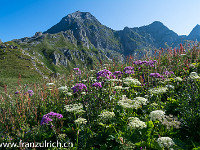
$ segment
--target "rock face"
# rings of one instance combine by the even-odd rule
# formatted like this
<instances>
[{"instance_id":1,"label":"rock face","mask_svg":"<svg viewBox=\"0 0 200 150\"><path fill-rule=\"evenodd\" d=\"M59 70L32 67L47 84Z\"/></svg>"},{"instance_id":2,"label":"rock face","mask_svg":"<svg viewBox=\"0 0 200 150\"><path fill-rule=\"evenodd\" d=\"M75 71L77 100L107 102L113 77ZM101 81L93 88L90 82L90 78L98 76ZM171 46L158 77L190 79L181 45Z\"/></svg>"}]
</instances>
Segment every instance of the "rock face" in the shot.
<instances>
[{"instance_id":1,"label":"rock face","mask_svg":"<svg viewBox=\"0 0 200 150\"><path fill-rule=\"evenodd\" d=\"M36 32L35 35L35 37L39 37L42 36L42 32Z\"/></svg>"}]
</instances>

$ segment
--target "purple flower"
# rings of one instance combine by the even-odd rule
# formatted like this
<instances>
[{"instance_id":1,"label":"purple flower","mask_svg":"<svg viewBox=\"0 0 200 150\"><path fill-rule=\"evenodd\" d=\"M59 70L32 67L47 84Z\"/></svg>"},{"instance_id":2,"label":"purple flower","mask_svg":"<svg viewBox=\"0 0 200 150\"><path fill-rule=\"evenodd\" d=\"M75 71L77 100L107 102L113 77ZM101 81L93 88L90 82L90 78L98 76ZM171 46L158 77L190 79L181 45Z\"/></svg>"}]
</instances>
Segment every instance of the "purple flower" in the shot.
<instances>
[{"instance_id":1,"label":"purple flower","mask_svg":"<svg viewBox=\"0 0 200 150\"><path fill-rule=\"evenodd\" d=\"M73 87L72 86L73 93L74 93L84 90L82 89L86 89L87 92L87 88L86 85L82 84L84 83L79 83L77 84Z\"/></svg>"},{"instance_id":2,"label":"purple flower","mask_svg":"<svg viewBox=\"0 0 200 150\"><path fill-rule=\"evenodd\" d=\"M127 74L134 74L134 67L128 66L124 68L124 72Z\"/></svg>"},{"instance_id":3,"label":"purple flower","mask_svg":"<svg viewBox=\"0 0 200 150\"><path fill-rule=\"evenodd\" d=\"M57 114L58 113L51 112L45 115L49 116L47 117L52 116L56 116Z\"/></svg>"},{"instance_id":4,"label":"purple flower","mask_svg":"<svg viewBox=\"0 0 200 150\"><path fill-rule=\"evenodd\" d=\"M77 72L74 73L77 75L81 75L81 70L78 68L74 68L72 69Z\"/></svg>"},{"instance_id":5,"label":"purple flower","mask_svg":"<svg viewBox=\"0 0 200 150\"><path fill-rule=\"evenodd\" d=\"M52 112L49 113L44 115L42 119L40 124L43 125L43 124L47 124L53 120L51 118L55 117L59 119L63 118L63 115L61 114L56 113Z\"/></svg>"},{"instance_id":6,"label":"purple flower","mask_svg":"<svg viewBox=\"0 0 200 150\"><path fill-rule=\"evenodd\" d=\"M156 61L158 60L153 60L154 63L158 62Z\"/></svg>"},{"instance_id":7,"label":"purple flower","mask_svg":"<svg viewBox=\"0 0 200 150\"><path fill-rule=\"evenodd\" d=\"M138 60L139 61L135 61L132 63L136 65L140 65L144 64L144 61Z\"/></svg>"},{"instance_id":8,"label":"purple flower","mask_svg":"<svg viewBox=\"0 0 200 150\"><path fill-rule=\"evenodd\" d=\"M47 124L52 121L52 119L48 117L45 115L44 115L42 119L40 124L42 125Z\"/></svg>"},{"instance_id":9,"label":"purple flower","mask_svg":"<svg viewBox=\"0 0 200 150\"><path fill-rule=\"evenodd\" d=\"M59 119L63 118L63 115L61 114L57 114L56 118L57 117Z\"/></svg>"},{"instance_id":10,"label":"purple flower","mask_svg":"<svg viewBox=\"0 0 200 150\"><path fill-rule=\"evenodd\" d=\"M120 71L115 71L113 74L118 77L118 79L124 74Z\"/></svg>"},{"instance_id":11,"label":"purple flower","mask_svg":"<svg viewBox=\"0 0 200 150\"><path fill-rule=\"evenodd\" d=\"M105 78L110 79L110 77L112 74L113 73L108 70L105 69L100 71L97 73L97 80L101 79L100 78L100 77L104 77Z\"/></svg>"},{"instance_id":12,"label":"purple flower","mask_svg":"<svg viewBox=\"0 0 200 150\"><path fill-rule=\"evenodd\" d=\"M15 93L15 94L19 94L21 92L18 91L16 92Z\"/></svg>"},{"instance_id":13,"label":"purple flower","mask_svg":"<svg viewBox=\"0 0 200 150\"><path fill-rule=\"evenodd\" d=\"M163 78L163 76L158 73L150 73L150 75L148 76L158 78Z\"/></svg>"},{"instance_id":14,"label":"purple flower","mask_svg":"<svg viewBox=\"0 0 200 150\"><path fill-rule=\"evenodd\" d=\"M115 75L111 75L111 78L112 76L115 80L116 76Z\"/></svg>"},{"instance_id":15,"label":"purple flower","mask_svg":"<svg viewBox=\"0 0 200 150\"><path fill-rule=\"evenodd\" d=\"M93 87L102 88L101 82L94 82L96 83L92 84Z\"/></svg>"},{"instance_id":16,"label":"purple flower","mask_svg":"<svg viewBox=\"0 0 200 150\"><path fill-rule=\"evenodd\" d=\"M142 61L138 60L138 61L133 62L133 64L140 65L145 64L147 66L154 67L154 63L158 62L156 60Z\"/></svg>"},{"instance_id":17,"label":"purple flower","mask_svg":"<svg viewBox=\"0 0 200 150\"><path fill-rule=\"evenodd\" d=\"M174 72L170 71L172 72L166 71L162 73L165 74L163 75L170 76L172 74L174 74Z\"/></svg>"},{"instance_id":18,"label":"purple flower","mask_svg":"<svg viewBox=\"0 0 200 150\"><path fill-rule=\"evenodd\" d=\"M30 97L35 93L31 90L28 90L28 93Z\"/></svg>"}]
</instances>

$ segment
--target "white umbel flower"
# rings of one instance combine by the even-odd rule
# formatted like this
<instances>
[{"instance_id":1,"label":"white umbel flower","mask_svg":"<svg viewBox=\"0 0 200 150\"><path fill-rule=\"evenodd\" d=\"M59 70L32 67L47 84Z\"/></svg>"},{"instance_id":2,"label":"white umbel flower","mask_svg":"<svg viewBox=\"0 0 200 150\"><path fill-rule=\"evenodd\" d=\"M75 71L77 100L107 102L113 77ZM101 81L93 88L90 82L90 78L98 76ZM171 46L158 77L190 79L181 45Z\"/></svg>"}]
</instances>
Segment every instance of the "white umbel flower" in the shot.
<instances>
[{"instance_id":1,"label":"white umbel flower","mask_svg":"<svg viewBox=\"0 0 200 150\"><path fill-rule=\"evenodd\" d=\"M142 97L137 97L133 99L133 101L137 101L143 105L146 105L148 101L146 98Z\"/></svg>"},{"instance_id":2,"label":"white umbel flower","mask_svg":"<svg viewBox=\"0 0 200 150\"><path fill-rule=\"evenodd\" d=\"M132 85L136 85L140 86L141 84L138 79L131 78L127 77L129 78L126 78L122 81L129 86Z\"/></svg>"},{"instance_id":3,"label":"white umbel flower","mask_svg":"<svg viewBox=\"0 0 200 150\"><path fill-rule=\"evenodd\" d=\"M127 120L129 120L128 127L132 129L142 129L147 127L147 124L146 126L145 122L139 120L139 118L135 117L131 117Z\"/></svg>"},{"instance_id":4,"label":"white umbel flower","mask_svg":"<svg viewBox=\"0 0 200 150\"><path fill-rule=\"evenodd\" d=\"M67 92L66 95L70 96L74 95L70 92Z\"/></svg>"},{"instance_id":5,"label":"white umbel flower","mask_svg":"<svg viewBox=\"0 0 200 150\"><path fill-rule=\"evenodd\" d=\"M122 89L122 86L114 86L113 89L118 90Z\"/></svg>"},{"instance_id":6,"label":"white umbel flower","mask_svg":"<svg viewBox=\"0 0 200 150\"><path fill-rule=\"evenodd\" d=\"M83 81L82 79L82 82L86 82L88 81L84 79Z\"/></svg>"},{"instance_id":7,"label":"white umbel flower","mask_svg":"<svg viewBox=\"0 0 200 150\"><path fill-rule=\"evenodd\" d=\"M170 89L174 89L174 86L172 85L167 84L166 87Z\"/></svg>"},{"instance_id":8,"label":"white umbel flower","mask_svg":"<svg viewBox=\"0 0 200 150\"><path fill-rule=\"evenodd\" d=\"M76 114L85 112L83 109L83 105L79 103L80 104L75 104L65 105L65 109L68 113L69 112Z\"/></svg>"},{"instance_id":9,"label":"white umbel flower","mask_svg":"<svg viewBox=\"0 0 200 150\"><path fill-rule=\"evenodd\" d=\"M179 82L183 81L184 80L180 77L176 77L175 79L174 77L174 81Z\"/></svg>"},{"instance_id":10,"label":"white umbel flower","mask_svg":"<svg viewBox=\"0 0 200 150\"><path fill-rule=\"evenodd\" d=\"M157 88L153 88L149 90L150 93L155 94L162 94L167 92L168 88L166 87L159 87Z\"/></svg>"},{"instance_id":11,"label":"white umbel flower","mask_svg":"<svg viewBox=\"0 0 200 150\"><path fill-rule=\"evenodd\" d=\"M168 148L168 149L174 146L175 144L171 138L169 137L161 137L157 139L157 142L161 148Z\"/></svg>"},{"instance_id":12,"label":"white umbel flower","mask_svg":"<svg viewBox=\"0 0 200 150\"><path fill-rule=\"evenodd\" d=\"M79 125L86 124L87 122L88 121L84 118L79 118L74 121L77 125Z\"/></svg>"},{"instance_id":13,"label":"white umbel flower","mask_svg":"<svg viewBox=\"0 0 200 150\"><path fill-rule=\"evenodd\" d=\"M154 110L156 111L152 111L149 116L151 120L155 121L156 120L157 120L161 121L165 116L165 112L164 112L161 110Z\"/></svg>"},{"instance_id":14,"label":"white umbel flower","mask_svg":"<svg viewBox=\"0 0 200 150\"><path fill-rule=\"evenodd\" d=\"M129 99L125 96L127 95L122 95L122 99L118 101L118 105L119 105L126 109L129 108L137 109L143 105L146 105L147 101L148 100L142 97L138 97L134 98L134 100Z\"/></svg>"},{"instance_id":15,"label":"white umbel flower","mask_svg":"<svg viewBox=\"0 0 200 150\"><path fill-rule=\"evenodd\" d=\"M46 85L47 87L55 85L54 83L47 83Z\"/></svg>"},{"instance_id":16,"label":"white umbel flower","mask_svg":"<svg viewBox=\"0 0 200 150\"><path fill-rule=\"evenodd\" d=\"M105 122L115 117L115 113L114 112L106 111L105 110L99 115L98 115L100 120L104 122Z\"/></svg>"},{"instance_id":17,"label":"white umbel flower","mask_svg":"<svg viewBox=\"0 0 200 150\"><path fill-rule=\"evenodd\" d=\"M69 90L68 89L68 87L66 86L61 86L63 87L59 87L58 90L62 92L65 91Z\"/></svg>"},{"instance_id":18,"label":"white umbel flower","mask_svg":"<svg viewBox=\"0 0 200 150\"><path fill-rule=\"evenodd\" d=\"M111 79L108 81L113 82L121 82L123 80L115 79Z\"/></svg>"},{"instance_id":19,"label":"white umbel flower","mask_svg":"<svg viewBox=\"0 0 200 150\"><path fill-rule=\"evenodd\" d=\"M193 80L200 79L199 75L195 72L191 72L189 76L189 78Z\"/></svg>"}]
</instances>

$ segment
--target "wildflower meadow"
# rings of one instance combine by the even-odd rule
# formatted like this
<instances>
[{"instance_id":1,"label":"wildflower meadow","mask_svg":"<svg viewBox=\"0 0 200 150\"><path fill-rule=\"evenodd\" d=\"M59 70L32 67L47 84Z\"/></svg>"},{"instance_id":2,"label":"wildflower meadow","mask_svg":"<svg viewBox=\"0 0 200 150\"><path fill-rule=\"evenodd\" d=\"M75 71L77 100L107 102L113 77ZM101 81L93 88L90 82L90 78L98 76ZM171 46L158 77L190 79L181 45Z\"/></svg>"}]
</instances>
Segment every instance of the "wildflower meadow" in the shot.
<instances>
[{"instance_id":1,"label":"wildflower meadow","mask_svg":"<svg viewBox=\"0 0 200 150\"><path fill-rule=\"evenodd\" d=\"M136 60L131 57L127 57L125 64L119 64L114 60L108 64L96 64L93 71L86 68L74 68L69 75L61 75L56 78L46 79L43 81L31 84L22 85L20 81L24 79L19 78L18 86L14 89L10 89L5 86L4 91L0 95L0 143L18 143L22 142L26 143L47 141L65 143L72 143L64 147L47 147L42 149L55 149L114 150L128 149L149 150L164 150L173 149L177 150L188 149L196 150L200 148L200 49L197 44L190 48L185 48L181 45L181 49L166 49L156 50L152 57L145 57L141 60ZM40 149L33 147L28 147L25 146L18 149ZM16 149L18 148L10 147L6 149Z\"/></svg>"}]
</instances>

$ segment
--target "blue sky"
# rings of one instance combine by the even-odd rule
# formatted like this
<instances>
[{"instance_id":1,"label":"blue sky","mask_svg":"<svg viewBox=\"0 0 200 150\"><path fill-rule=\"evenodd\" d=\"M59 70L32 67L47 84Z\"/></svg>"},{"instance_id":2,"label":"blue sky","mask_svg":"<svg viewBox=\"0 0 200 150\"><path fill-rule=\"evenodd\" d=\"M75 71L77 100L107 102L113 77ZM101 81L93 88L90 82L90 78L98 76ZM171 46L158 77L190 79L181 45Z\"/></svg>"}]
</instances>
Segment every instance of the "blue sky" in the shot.
<instances>
[{"instance_id":1,"label":"blue sky","mask_svg":"<svg viewBox=\"0 0 200 150\"><path fill-rule=\"evenodd\" d=\"M200 0L133 0L0 0L0 38L3 42L18 38L27 37L33 36L35 32L39 31L43 32L60 21L63 17L78 10L85 12L89 12L95 16L101 23L115 30L120 30L127 26L130 27L137 27L150 24L154 21L160 21L170 29L180 35L188 35L195 26L200 23Z\"/></svg>"}]
</instances>

